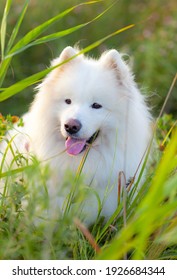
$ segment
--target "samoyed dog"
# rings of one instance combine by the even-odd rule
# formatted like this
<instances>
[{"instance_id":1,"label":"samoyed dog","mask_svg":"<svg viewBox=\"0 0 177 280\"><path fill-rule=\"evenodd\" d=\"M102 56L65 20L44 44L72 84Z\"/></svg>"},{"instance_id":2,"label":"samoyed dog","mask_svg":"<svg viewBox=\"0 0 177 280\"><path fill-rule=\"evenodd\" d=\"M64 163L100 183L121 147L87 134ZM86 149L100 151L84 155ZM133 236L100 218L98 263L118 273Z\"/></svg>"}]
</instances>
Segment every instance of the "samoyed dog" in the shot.
<instances>
[{"instance_id":1,"label":"samoyed dog","mask_svg":"<svg viewBox=\"0 0 177 280\"><path fill-rule=\"evenodd\" d=\"M137 177L151 137L151 117L143 97L136 84L131 71L118 51L110 50L106 52L97 60L78 54L79 50L71 47L66 47L58 58L52 62L52 66L56 66L37 88L38 92L29 111L24 117L24 126L16 136L17 130L11 130L8 137L15 136L12 144L20 153L36 155L41 162L49 161L52 173L49 183L49 193L60 187L60 183L66 170L70 170L75 173L85 154L87 153L82 172L84 176L85 184L96 192L102 205L100 214L107 219L113 214L118 205L118 179L122 173L121 186L125 188L136 173ZM93 223L98 214L98 201L91 197L83 202L86 219L88 223ZM6 156L7 165L13 158L10 149ZM57 200L58 207L62 207L64 197ZM6 142L1 143L1 153L5 150Z\"/></svg>"}]
</instances>

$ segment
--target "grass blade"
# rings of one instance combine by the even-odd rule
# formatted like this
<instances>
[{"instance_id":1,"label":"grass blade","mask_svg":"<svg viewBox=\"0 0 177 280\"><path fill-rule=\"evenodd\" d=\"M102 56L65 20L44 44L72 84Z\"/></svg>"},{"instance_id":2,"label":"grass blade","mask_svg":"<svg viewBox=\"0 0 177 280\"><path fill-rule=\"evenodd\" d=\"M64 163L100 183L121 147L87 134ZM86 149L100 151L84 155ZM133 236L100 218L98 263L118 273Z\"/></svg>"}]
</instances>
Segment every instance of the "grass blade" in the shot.
<instances>
[{"instance_id":1,"label":"grass blade","mask_svg":"<svg viewBox=\"0 0 177 280\"><path fill-rule=\"evenodd\" d=\"M13 0L7 0L6 3L5 10L4 8L4 13L2 18L1 27L1 60L5 59L4 58L5 46L6 33L7 23L7 17L10 10L11 5L12 1Z\"/></svg>"},{"instance_id":2,"label":"grass blade","mask_svg":"<svg viewBox=\"0 0 177 280\"><path fill-rule=\"evenodd\" d=\"M10 50L10 49L12 46L17 35L22 22L28 6L29 0L27 0L23 8L20 16L14 29L13 30L12 34L8 43L6 52L5 51L5 41L4 44L4 48L1 40L1 45L2 59L0 71L0 86L1 86L3 82L10 64L11 60L11 58L6 58L5 53L8 53ZM10 7L11 6L9 6L8 11ZM2 32L1 30L1 34L2 36Z\"/></svg>"},{"instance_id":3,"label":"grass blade","mask_svg":"<svg viewBox=\"0 0 177 280\"><path fill-rule=\"evenodd\" d=\"M17 22L13 30L12 34L10 38L7 46L7 50L6 52L7 54L10 50L15 40L19 30L22 22L26 13L28 7L29 1L30 0L26 0L26 1L21 12Z\"/></svg>"},{"instance_id":4,"label":"grass blade","mask_svg":"<svg viewBox=\"0 0 177 280\"><path fill-rule=\"evenodd\" d=\"M84 23L68 29L55 33L51 34L47 36L45 36L29 44L25 45L16 51L6 56L6 59L8 59L15 55L19 54L20 53L31 47L45 43L55 40L68 35L74 32L87 25L89 23Z\"/></svg>"},{"instance_id":5,"label":"grass blade","mask_svg":"<svg viewBox=\"0 0 177 280\"><path fill-rule=\"evenodd\" d=\"M3 59L0 65L0 88L2 85L5 77L11 61L11 58L8 58L4 60Z\"/></svg>"}]
</instances>

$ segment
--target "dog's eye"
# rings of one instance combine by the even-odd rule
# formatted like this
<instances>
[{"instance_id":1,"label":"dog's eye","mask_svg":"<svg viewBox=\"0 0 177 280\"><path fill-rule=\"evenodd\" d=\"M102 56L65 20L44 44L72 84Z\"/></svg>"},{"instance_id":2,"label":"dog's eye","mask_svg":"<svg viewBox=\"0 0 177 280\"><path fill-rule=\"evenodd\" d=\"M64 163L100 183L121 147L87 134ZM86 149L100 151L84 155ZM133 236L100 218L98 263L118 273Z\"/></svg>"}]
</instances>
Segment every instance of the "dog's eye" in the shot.
<instances>
[{"instance_id":1,"label":"dog's eye","mask_svg":"<svg viewBox=\"0 0 177 280\"><path fill-rule=\"evenodd\" d=\"M72 103L71 99L65 99L65 103L69 105L70 104Z\"/></svg>"},{"instance_id":2,"label":"dog's eye","mask_svg":"<svg viewBox=\"0 0 177 280\"><path fill-rule=\"evenodd\" d=\"M102 108L102 105L101 105L97 103L94 103L90 106L94 109L98 109Z\"/></svg>"}]
</instances>

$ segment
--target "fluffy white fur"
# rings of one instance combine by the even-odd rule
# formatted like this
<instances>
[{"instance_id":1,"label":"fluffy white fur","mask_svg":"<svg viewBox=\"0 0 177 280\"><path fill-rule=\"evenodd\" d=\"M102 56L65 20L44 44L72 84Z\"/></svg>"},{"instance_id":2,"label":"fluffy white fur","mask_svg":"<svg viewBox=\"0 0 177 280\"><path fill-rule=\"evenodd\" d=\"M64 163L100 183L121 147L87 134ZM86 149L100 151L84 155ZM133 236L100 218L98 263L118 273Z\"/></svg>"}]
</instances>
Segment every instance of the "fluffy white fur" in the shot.
<instances>
[{"instance_id":1,"label":"fluffy white fur","mask_svg":"<svg viewBox=\"0 0 177 280\"><path fill-rule=\"evenodd\" d=\"M84 152L72 156L68 154L65 148L65 142L68 135L65 129L65 124L71 119L78 120L82 126L75 138L82 139L88 139L97 131L99 131L99 135L93 143L90 150L83 169L85 176L85 183L96 190L103 204L101 215L107 218L114 212L117 206L118 190L117 186L119 173L123 172L127 181L134 175L141 161L149 142L151 133L150 124L151 118L143 97L138 89L128 65L124 62L120 54L115 50L111 50L102 54L99 60L96 60L80 55L50 72L38 88L38 92L29 111L24 117L24 126L20 134L14 138L15 146L23 153L33 153L42 161L49 159L50 166L54 173L49 186L49 193L54 187L59 188L62 176L67 169L71 169L75 173L83 156ZM85 210L88 223L93 222L96 218L98 209L96 200L92 199L85 202ZM63 51L59 57L52 62L52 65L56 65L76 54L77 50L67 46ZM91 107L95 102L103 107L96 109ZM72 104L66 104L66 99L70 99ZM5 142L1 145L1 149L5 150ZM11 132L11 136L17 134L16 130ZM9 163L11 157L10 152L7 156ZM64 199L59 199L61 206Z\"/></svg>"}]
</instances>

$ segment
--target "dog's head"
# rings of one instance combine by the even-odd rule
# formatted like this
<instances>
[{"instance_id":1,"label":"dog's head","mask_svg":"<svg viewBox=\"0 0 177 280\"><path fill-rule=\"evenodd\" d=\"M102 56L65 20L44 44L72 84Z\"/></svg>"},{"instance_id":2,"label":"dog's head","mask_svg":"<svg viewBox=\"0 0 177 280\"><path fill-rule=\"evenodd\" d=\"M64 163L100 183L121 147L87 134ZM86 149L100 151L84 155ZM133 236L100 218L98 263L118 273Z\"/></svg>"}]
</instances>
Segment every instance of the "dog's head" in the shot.
<instances>
[{"instance_id":1,"label":"dog's head","mask_svg":"<svg viewBox=\"0 0 177 280\"><path fill-rule=\"evenodd\" d=\"M133 79L128 67L122 59L120 54L115 50L111 50L103 54L99 60L90 59L80 54L79 51L70 47L64 49L59 58L55 59L52 64L53 66L60 65L50 73L44 81L41 87L50 93L51 98L54 100L55 113L57 116L61 129L61 134L65 142L65 146L68 153L72 155L77 155L83 152L88 146L92 144L96 146L105 138L106 139L113 129L115 130L119 121L117 117L118 112L121 112L121 99L125 97L129 92L129 87L131 87Z\"/></svg>"}]
</instances>

